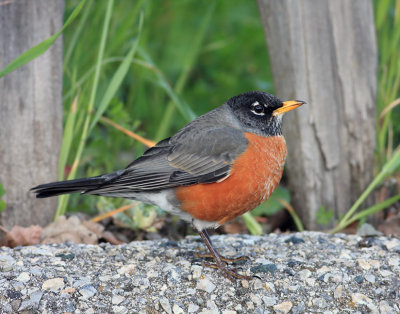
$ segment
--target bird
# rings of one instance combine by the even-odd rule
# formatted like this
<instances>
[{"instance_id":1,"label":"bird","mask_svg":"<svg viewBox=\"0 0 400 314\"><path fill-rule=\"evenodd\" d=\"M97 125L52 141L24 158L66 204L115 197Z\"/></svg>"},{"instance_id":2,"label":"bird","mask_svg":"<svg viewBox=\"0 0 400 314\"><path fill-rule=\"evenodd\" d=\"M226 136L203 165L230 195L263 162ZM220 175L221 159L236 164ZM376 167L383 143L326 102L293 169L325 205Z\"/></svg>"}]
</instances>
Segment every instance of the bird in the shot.
<instances>
[{"instance_id":1,"label":"bird","mask_svg":"<svg viewBox=\"0 0 400 314\"><path fill-rule=\"evenodd\" d=\"M249 91L233 97L215 109L196 118L181 129L174 135L161 141L146 151L124 169L98 176L50 183L39 185L31 189L38 199L77 192L83 194L122 198L139 201L156 206L191 223L200 235L210 253L202 256L212 258L214 262L213 267L219 269L225 277L233 281L237 279L252 279L253 277L237 273L237 269L231 269L229 263L244 258L228 259L219 254L213 245L207 229L214 229L252 209L268 199L281 180L287 153L286 143L282 131L282 115L306 103L300 100L282 101L274 95L260 91Z\"/></svg>"}]
</instances>

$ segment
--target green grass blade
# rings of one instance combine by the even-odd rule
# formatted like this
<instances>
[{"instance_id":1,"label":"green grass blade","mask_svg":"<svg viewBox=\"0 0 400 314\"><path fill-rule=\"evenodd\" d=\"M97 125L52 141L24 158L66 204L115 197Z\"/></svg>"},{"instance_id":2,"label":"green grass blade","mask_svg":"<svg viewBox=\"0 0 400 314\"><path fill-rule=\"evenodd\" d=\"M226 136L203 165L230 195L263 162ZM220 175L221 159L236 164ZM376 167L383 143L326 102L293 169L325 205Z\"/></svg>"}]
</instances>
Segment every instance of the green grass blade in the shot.
<instances>
[{"instance_id":1,"label":"green grass blade","mask_svg":"<svg viewBox=\"0 0 400 314\"><path fill-rule=\"evenodd\" d=\"M400 164L400 150L397 150L392 156L392 158L386 163L381 171L370 184L346 214L341 220L338 225L335 229L342 229L348 222L352 216L363 202L368 196L378 185L382 183L385 178L396 170L399 170Z\"/></svg>"},{"instance_id":2,"label":"green grass blade","mask_svg":"<svg viewBox=\"0 0 400 314\"><path fill-rule=\"evenodd\" d=\"M20 55L15 59L8 64L0 73L0 78L9 73L13 71L32 60L38 57L48 50L53 43L68 26L76 17L80 12L86 0L82 0L78 5L73 11L63 26L60 31L33 47L26 51Z\"/></svg>"},{"instance_id":3,"label":"green grass blade","mask_svg":"<svg viewBox=\"0 0 400 314\"><path fill-rule=\"evenodd\" d=\"M250 212L246 212L246 213L242 215L242 217L249 231L252 235L261 235L262 233L262 228L260 224L258 223Z\"/></svg>"},{"instance_id":4,"label":"green grass blade","mask_svg":"<svg viewBox=\"0 0 400 314\"><path fill-rule=\"evenodd\" d=\"M107 8L101 37L99 50L94 77L94 80L90 99L87 110L87 114L85 120L84 126L81 135L79 144L75 158L70 172L67 179L69 180L74 178L76 173L77 169L86 140L88 133L89 125L90 121L91 113L93 109L95 98L97 92L101 67L104 53L106 40L110 24L110 21L114 0L109 0L107 3ZM65 214L66 208L70 195L63 195L59 197L59 202L55 218L56 219L60 216Z\"/></svg>"},{"instance_id":5,"label":"green grass blade","mask_svg":"<svg viewBox=\"0 0 400 314\"><path fill-rule=\"evenodd\" d=\"M113 77L105 92L98 109L91 123L89 130L90 131L98 121L103 114L107 108L126 75L130 67L138 46L143 24L143 12L139 18L139 28L137 40L133 43L132 47L118 68Z\"/></svg>"},{"instance_id":6,"label":"green grass blade","mask_svg":"<svg viewBox=\"0 0 400 314\"><path fill-rule=\"evenodd\" d=\"M74 50L78 41L84 26L86 22L89 15L90 10L93 3L93 1L88 1L88 4L87 4L82 16L76 29L74 32L72 39L68 43L68 45L64 54L64 69L68 64Z\"/></svg>"},{"instance_id":7,"label":"green grass blade","mask_svg":"<svg viewBox=\"0 0 400 314\"><path fill-rule=\"evenodd\" d=\"M365 218L378 212L388 207L396 202L400 200L400 194L397 195L364 210L363 210L355 215L345 223L341 225L339 225L329 232L331 233L335 233L340 231L349 225L361 219Z\"/></svg>"},{"instance_id":8,"label":"green grass blade","mask_svg":"<svg viewBox=\"0 0 400 314\"><path fill-rule=\"evenodd\" d=\"M194 35L194 39L192 47L188 53L183 63L183 69L175 85L174 90L175 94L181 94L182 91L188 79L189 75L198 56L201 50L202 44L203 44L206 32L210 24L210 21L214 11L216 4L215 0L210 6L203 20L199 29L198 33ZM173 102L169 102L165 111L164 117L158 130L156 136L156 140L159 140L164 137L171 124L175 107L175 105Z\"/></svg>"},{"instance_id":9,"label":"green grass blade","mask_svg":"<svg viewBox=\"0 0 400 314\"><path fill-rule=\"evenodd\" d=\"M176 94L163 73L154 63L150 57L143 48L139 47L138 52L148 65L153 69L158 81L159 86L164 89L164 90L174 103L178 110L186 120L186 121L190 121L196 118L195 114L187 104L181 100L177 94Z\"/></svg>"},{"instance_id":10,"label":"green grass blade","mask_svg":"<svg viewBox=\"0 0 400 314\"><path fill-rule=\"evenodd\" d=\"M73 137L73 134L75 126L75 120L77 113L77 109L78 97L77 95L71 105L70 110L67 117L65 128L64 128L62 144L60 154L59 161L58 174L58 178L60 181L64 179L65 168L70 150L71 145Z\"/></svg>"}]
</instances>

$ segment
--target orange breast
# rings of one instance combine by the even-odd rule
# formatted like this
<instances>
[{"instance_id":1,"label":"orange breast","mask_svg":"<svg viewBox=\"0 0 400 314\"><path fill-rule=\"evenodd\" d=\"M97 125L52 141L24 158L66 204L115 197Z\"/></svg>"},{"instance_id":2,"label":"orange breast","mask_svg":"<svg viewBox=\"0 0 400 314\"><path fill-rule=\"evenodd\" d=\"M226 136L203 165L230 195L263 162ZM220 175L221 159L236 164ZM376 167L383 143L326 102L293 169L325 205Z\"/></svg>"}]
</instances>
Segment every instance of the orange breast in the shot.
<instances>
[{"instance_id":1,"label":"orange breast","mask_svg":"<svg viewBox=\"0 0 400 314\"><path fill-rule=\"evenodd\" d=\"M180 201L182 210L189 213L196 219L215 222L222 224L248 211L253 209L267 199L278 185L282 175L286 154L286 145L283 136L265 137L260 136L249 133L244 134L249 142L247 150L238 157L232 167L229 177L220 183L200 184L184 187L178 187L175 191L177 199Z\"/></svg>"}]
</instances>

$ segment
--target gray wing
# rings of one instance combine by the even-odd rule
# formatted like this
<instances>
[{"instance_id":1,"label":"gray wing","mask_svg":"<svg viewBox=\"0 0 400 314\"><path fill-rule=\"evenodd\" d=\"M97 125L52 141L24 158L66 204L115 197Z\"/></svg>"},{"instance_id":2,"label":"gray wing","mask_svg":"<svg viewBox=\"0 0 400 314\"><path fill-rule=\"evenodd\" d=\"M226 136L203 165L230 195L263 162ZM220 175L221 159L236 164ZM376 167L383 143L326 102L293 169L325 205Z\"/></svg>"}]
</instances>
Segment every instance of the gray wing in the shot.
<instances>
[{"instance_id":1,"label":"gray wing","mask_svg":"<svg viewBox=\"0 0 400 314\"><path fill-rule=\"evenodd\" d=\"M142 156L133 162L117 177L94 189L85 192L91 194L103 194L140 192L170 188L178 186L200 183L210 183L219 181L229 176L233 161L247 148L248 142L241 131L231 127L208 128L200 129L190 124L173 137L162 141L146 151ZM196 130L187 130L193 128Z\"/></svg>"}]
</instances>

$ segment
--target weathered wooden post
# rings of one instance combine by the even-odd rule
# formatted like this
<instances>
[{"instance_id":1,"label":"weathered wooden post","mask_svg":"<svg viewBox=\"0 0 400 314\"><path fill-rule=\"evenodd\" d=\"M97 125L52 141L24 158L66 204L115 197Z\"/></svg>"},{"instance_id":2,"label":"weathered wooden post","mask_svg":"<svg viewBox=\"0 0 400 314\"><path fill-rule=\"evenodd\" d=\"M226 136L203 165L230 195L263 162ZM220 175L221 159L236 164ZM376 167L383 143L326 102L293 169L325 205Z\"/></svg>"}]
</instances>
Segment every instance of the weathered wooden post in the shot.
<instances>
[{"instance_id":1,"label":"weathered wooden post","mask_svg":"<svg viewBox=\"0 0 400 314\"><path fill-rule=\"evenodd\" d=\"M46 182L56 179L57 174L58 156L62 134L62 40L58 39L50 49L42 56L0 79L0 181L6 191L4 198L8 208L0 214L0 224L8 228L14 225L27 225L34 224L45 225L53 219L56 206L56 199L48 199L38 202L29 191L31 187L39 183ZM0 65L1 69L23 52L37 44L56 32L63 26L64 1L44 0L35 1L25 0L5 1L0 3Z\"/></svg>"},{"instance_id":2,"label":"weathered wooden post","mask_svg":"<svg viewBox=\"0 0 400 314\"><path fill-rule=\"evenodd\" d=\"M342 1L300 0L258 0L259 7L264 26L275 84L276 94L282 99L300 99L309 102L302 109L286 117L285 129L289 150L287 165L287 173L295 207L307 227L313 229L322 227L317 225L316 216L321 206L334 211L336 217L346 212L373 177L373 168L375 141L375 105L377 86L377 53L372 2L363 0Z\"/></svg>"}]
</instances>

